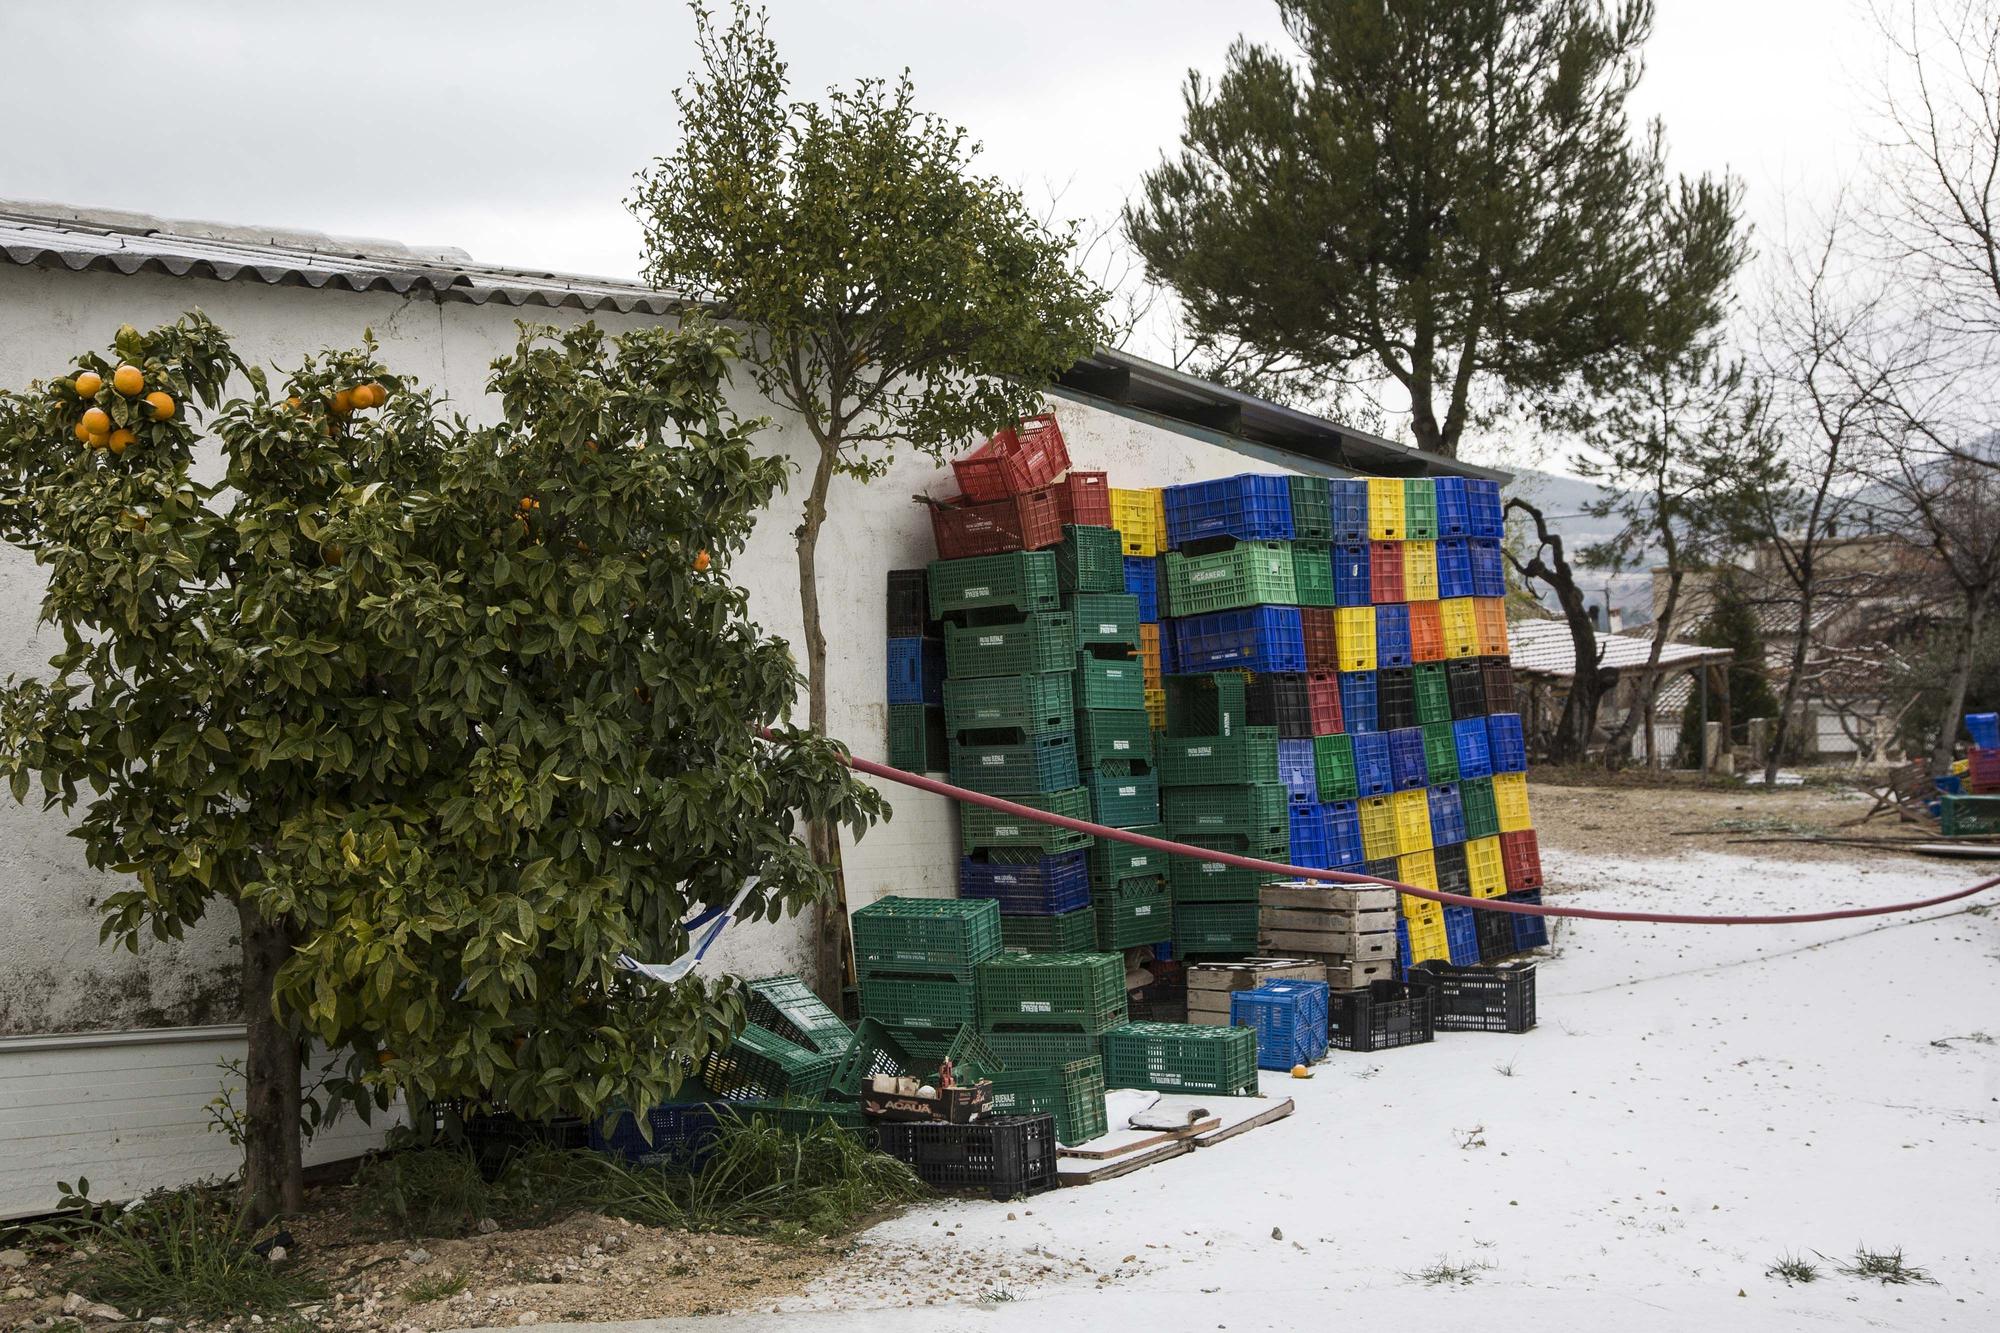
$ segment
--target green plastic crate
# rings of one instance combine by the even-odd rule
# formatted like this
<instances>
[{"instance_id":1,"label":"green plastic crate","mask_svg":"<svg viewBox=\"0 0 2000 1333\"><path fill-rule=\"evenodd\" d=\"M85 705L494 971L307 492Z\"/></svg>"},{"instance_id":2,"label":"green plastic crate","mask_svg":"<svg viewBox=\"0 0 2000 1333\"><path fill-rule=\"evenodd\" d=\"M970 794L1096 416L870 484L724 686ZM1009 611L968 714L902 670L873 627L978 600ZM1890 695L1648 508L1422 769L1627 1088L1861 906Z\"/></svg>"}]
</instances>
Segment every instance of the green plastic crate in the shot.
<instances>
[{"instance_id":1,"label":"green plastic crate","mask_svg":"<svg viewBox=\"0 0 2000 1333\"><path fill-rule=\"evenodd\" d=\"M1207 555L1190 556L1174 551L1163 558L1173 614L1178 617L1263 605L1296 605L1298 598L1289 543L1278 541L1242 542L1230 550Z\"/></svg>"},{"instance_id":2,"label":"green plastic crate","mask_svg":"<svg viewBox=\"0 0 2000 1333\"><path fill-rule=\"evenodd\" d=\"M1458 773L1457 752L1452 722L1437 721L1422 724L1424 750L1429 784L1433 786L1457 781Z\"/></svg>"},{"instance_id":3,"label":"green plastic crate","mask_svg":"<svg viewBox=\"0 0 2000 1333\"><path fill-rule=\"evenodd\" d=\"M931 899L893 896L878 900L852 913L851 925L857 969L864 977L871 973L910 974L945 974L969 981L978 965L1001 952L1000 916L997 904L990 900Z\"/></svg>"},{"instance_id":4,"label":"green plastic crate","mask_svg":"<svg viewBox=\"0 0 2000 1333\"><path fill-rule=\"evenodd\" d=\"M1093 893L1097 947L1103 950L1118 950L1170 941L1174 937L1172 896L1163 879L1150 877L1124 881L1104 890Z\"/></svg>"},{"instance_id":5,"label":"green plastic crate","mask_svg":"<svg viewBox=\"0 0 2000 1333\"><path fill-rule=\"evenodd\" d=\"M780 1100L743 1100L724 1104L717 1108L718 1121L726 1117L738 1123L747 1124L759 1119L789 1134L803 1135L826 1123L858 1137L866 1136L869 1128L866 1116L858 1104L834 1101Z\"/></svg>"},{"instance_id":6,"label":"green plastic crate","mask_svg":"<svg viewBox=\"0 0 2000 1333\"><path fill-rule=\"evenodd\" d=\"M977 984L949 976L910 977L863 973L858 982L862 1016L893 1027L952 1028L976 1022L979 1013Z\"/></svg>"},{"instance_id":7,"label":"green plastic crate","mask_svg":"<svg viewBox=\"0 0 2000 1333\"><path fill-rule=\"evenodd\" d=\"M1495 836L1501 832L1493 783L1490 777L1463 779L1459 785L1460 794L1468 841Z\"/></svg>"},{"instance_id":8,"label":"green plastic crate","mask_svg":"<svg viewBox=\"0 0 2000 1333\"><path fill-rule=\"evenodd\" d=\"M951 743L950 776L954 785L991 795L1007 796L1056 792L1076 786L1079 778L1074 732L1068 729L1029 736L1026 740L1010 743Z\"/></svg>"},{"instance_id":9,"label":"green plastic crate","mask_svg":"<svg viewBox=\"0 0 2000 1333\"><path fill-rule=\"evenodd\" d=\"M1068 612L1039 612L1012 623L968 627L949 625L945 627L946 668L948 680L1072 671L1074 664L1074 625Z\"/></svg>"},{"instance_id":10,"label":"green plastic crate","mask_svg":"<svg viewBox=\"0 0 2000 1333\"><path fill-rule=\"evenodd\" d=\"M1176 900L1174 948L1177 956L1238 957L1256 953L1258 949L1261 906L1256 902L1185 902Z\"/></svg>"},{"instance_id":11,"label":"green plastic crate","mask_svg":"<svg viewBox=\"0 0 2000 1333\"><path fill-rule=\"evenodd\" d=\"M746 982L745 987L749 1022L798 1045L827 1055L836 1055L851 1045L853 1033L846 1023L795 975L783 975Z\"/></svg>"},{"instance_id":12,"label":"green plastic crate","mask_svg":"<svg viewBox=\"0 0 2000 1333\"><path fill-rule=\"evenodd\" d=\"M1095 1034L1043 1031L982 1032L982 1039L1011 1072L1018 1069L1043 1068L1062 1065L1078 1060L1096 1058L1101 1055L1101 1038Z\"/></svg>"},{"instance_id":13,"label":"green plastic crate","mask_svg":"<svg viewBox=\"0 0 2000 1333\"><path fill-rule=\"evenodd\" d=\"M1218 861L1203 861L1191 857L1175 856L1169 868L1168 879L1172 901L1178 907L1190 903L1223 902L1258 903L1262 886L1276 881L1281 877L1264 872L1232 866Z\"/></svg>"},{"instance_id":14,"label":"green plastic crate","mask_svg":"<svg viewBox=\"0 0 2000 1333\"><path fill-rule=\"evenodd\" d=\"M990 1052L973 1028L963 1025L947 1029L897 1027L873 1018L864 1018L854 1034L852 1043L836 1063L829 1088L834 1094L851 1098L859 1096L868 1078L875 1075L911 1075L928 1080L938 1074L941 1060L952 1059L955 1077L969 1081L998 1074L1005 1066Z\"/></svg>"},{"instance_id":15,"label":"green plastic crate","mask_svg":"<svg viewBox=\"0 0 2000 1333\"><path fill-rule=\"evenodd\" d=\"M1298 605L1312 607L1331 607L1336 605L1332 565L1332 544L1324 541L1293 541L1292 548L1295 585Z\"/></svg>"},{"instance_id":16,"label":"green plastic crate","mask_svg":"<svg viewBox=\"0 0 2000 1333\"><path fill-rule=\"evenodd\" d=\"M1277 728L1238 726L1230 735L1160 736L1155 743L1156 764L1163 788L1279 783Z\"/></svg>"},{"instance_id":17,"label":"green plastic crate","mask_svg":"<svg viewBox=\"0 0 2000 1333\"><path fill-rule=\"evenodd\" d=\"M1101 1059L1093 1056L1059 1065L1034 1067L1007 1071L992 1080L991 1114L999 1115L1049 1114L1054 1117L1058 1144L1075 1145L1103 1136L1107 1131L1106 1091Z\"/></svg>"},{"instance_id":18,"label":"green plastic crate","mask_svg":"<svg viewBox=\"0 0 2000 1333\"><path fill-rule=\"evenodd\" d=\"M1300 540L1330 542L1334 536L1329 482L1326 477L1295 475L1289 481L1294 538Z\"/></svg>"},{"instance_id":19,"label":"green plastic crate","mask_svg":"<svg viewBox=\"0 0 2000 1333\"><path fill-rule=\"evenodd\" d=\"M1415 663L1411 669L1415 700L1416 719L1421 724L1452 721L1452 716L1445 664L1437 662Z\"/></svg>"},{"instance_id":20,"label":"green plastic crate","mask_svg":"<svg viewBox=\"0 0 2000 1333\"><path fill-rule=\"evenodd\" d=\"M1072 1030L1098 1032L1126 1021L1125 967L1120 955L1096 952L1072 954L1004 954L981 965L979 972L979 1007L982 1029L1021 1027L1060 1027Z\"/></svg>"},{"instance_id":21,"label":"green plastic crate","mask_svg":"<svg viewBox=\"0 0 2000 1333\"><path fill-rule=\"evenodd\" d=\"M1941 832L1948 836L2000 833L2000 795L1957 795L1945 794L1940 797Z\"/></svg>"},{"instance_id":22,"label":"green plastic crate","mask_svg":"<svg viewBox=\"0 0 2000 1333\"><path fill-rule=\"evenodd\" d=\"M1236 833L1259 836L1268 830L1285 827L1288 821L1287 794L1283 786L1276 783L1232 786L1189 786L1169 788L1161 800L1161 820L1174 836L1188 833L1201 834Z\"/></svg>"},{"instance_id":23,"label":"green plastic crate","mask_svg":"<svg viewBox=\"0 0 2000 1333\"><path fill-rule=\"evenodd\" d=\"M1076 648L1080 651L1093 648L1126 649L1136 655L1141 641L1138 597L1129 593L1085 592L1065 597L1066 607L1072 618Z\"/></svg>"},{"instance_id":24,"label":"green plastic crate","mask_svg":"<svg viewBox=\"0 0 2000 1333\"><path fill-rule=\"evenodd\" d=\"M1404 480L1404 519L1406 540L1434 540L1438 535L1435 483L1432 478L1410 478Z\"/></svg>"},{"instance_id":25,"label":"green plastic crate","mask_svg":"<svg viewBox=\"0 0 2000 1333\"><path fill-rule=\"evenodd\" d=\"M1080 652L1075 659L1075 703L1079 709L1143 710L1145 706L1145 681L1143 664L1136 656L1124 658L1101 658Z\"/></svg>"},{"instance_id":26,"label":"green plastic crate","mask_svg":"<svg viewBox=\"0 0 2000 1333\"><path fill-rule=\"evenodd\" d=\"M1112 773L1107 766L1084 774L1085 785L1090 794L1093 821L1115 829L1159 825L1161 816L1160 795L1157 776L1151 773L1131 774Z\"/></svg>"},{"instance_id":27,"label":"green plastic crate","mask_svg":"<svg viewBox=\"0 0 2000 1333\"><path fill-rule=\"evenodd\" d=\"M1113 884L1128 879L1163 875L1171 856L1167 853L1104 837L1094 839L1089 852L1090 879L1093 886ZM1165 836L1164 826L1157 824L1129 827L1130 832L1161 838Z\"/></svg>"},{"instance_id":28,"label":"green plastic crate","mask_svg":"<svg viewBox=\"0 0 2000 1333\"><path fill-rule=\"evenodd\" d=\"M1354 758L1352 736L1345 734L1317 736L1314 740L1314 758L1317 780L1318 799L1323 802L1356 800L1359 796L1358 776Z\"/></svg>"},{"instance_id":29,"label":"green plastic crate","mask_svg":"<svg viewBox=\"0 0 2000 1333\"><path fill-rule=\"evenodd\" d=\"M912 773L944 772L949 764L945 740L945 713L941 707L919 704L893 704L888 706L888 763L893 767Z\"/></svg>"},{"instance_id":30,"label":"green plastic crate","mask_svg":"<svg viewBox=\"0 0 2000 1333\"><path fill-rule=\"evenodd\" d=\"M1054 549L1059 587L1063 593L1123 593L1125 588L1123 566L1123 542L1118 530L1108 527L1065 525L1061 542Z\"/></svg>"},{"instance_id":31,"label":"green plastic crate","mask_svg":"<svg viewBox=\"0 0 2000 1333\"><path fill-rule=\"evenodd\" d=\"M946 678L943 687L945 722L950 735L957 736L969 732L1005 729L1040 734L1069 730L1073 725L1074 712L1072 678L1068 671L1059 670L1029 675L979 677L966 679Z\"/></svg>"},{"instance_id":32,"label":"green plastic crate","mask_svg":"<svg viewBox=\"0 0 2000 1333\"><path fill-rule=\"evenodd\" d=\"M964 851L1032 850L1050 855L1089 848L1094 836L970 804L960 805L961 846ZM1009 797L1013 803L1080 820L1091 819L1089 791L1080 784L1060 792Z\"/></svg>"},{"instance_id":33,"label":"green plastic crate","mask_svg":"<svg viewBox=\"0 0 2000 1333\"><path fill-rule=\"evenodd\" d=\"M1107 1085L1114 1087L1144 1088L1166 1092L1224 1095L1255 1095L1258 1090L1255 1032L1252 1028L1143 1022L1126 1024L1106 1034L1103 1043Z\"/></svg>"},{"instance_id":34,"label":"green plastic crate","mask_svg":"<svg viewBox=\"0 0 2000 1333\"><path fill-rule=\"evenodd\" d=\"M1054 915L1003 915L1001 919L1003 944L1007 950L1034 953L1067 953L1088 951L1096 947L1096 922L1091 908L1085 907Z\"/></svg>"},{"instance_id":35,"label":"green plastic crate","mask_svg":"<svg viewBox=\"0 0 2000 1333\"><path fill-rule=\"evenodd\" d=\"M1079 763L1086 768L1108 761L1133 760L1150 763L1153 758L1153 741L1149 718L1144 710L1084 709L1076 713L1075 718Z\"/></svg>"},{"instance_id":36,"label":"green plastic crate","mask_svg":"<svg viewBox=\"0 0 2000 1333\"><path fill-rule=\"evenodd\" d=\"M1055 555L1048 551L1024 551L962 559L934 561L928 568L931 615L938 620L955 613L981 613L1009 608L1022 615L1040 611L1057 611L1061 605Z\"/></svg>"},{"instance_id":37,"label":"green plastic crate","mask_svg":"<svg viewBox=\"0 0 2000 1333\"><path fill-rule=\"evenodd\" d=\"M984 1035L968 1024L944 1028L890 1027L890 1034L913 1059L935 1071L946 1057L953 1059L955 1076L962 1067L972 1078L993 1076L1005 1068L1005 1062L993 1052Z\"/></svg>"},{"instance_id":38,"label":"green plastic crate","mask_svg":"<svg viewBox=\"0 0 2000 1333\"><path fill-rule=\"evenodd\" d=\"M1173 737L1234 736L1247 722L1248 673L1230 671L1187 675L1169 675L1164 678L1166 734Z\"/></svg>"},{"instance_id":39,"label":"green plastic crate","mask_svg":"<svg viewBox=\"0 0 2000 1333\"><path fill-rule=\"evenodd\" d=\"M727 1099L764 1098L815 1098L829 1088L835 1063L832 1057L799 1046L755 1025L747 1027L730 1042L712 1050L701 1069L702 1083L716 1096Z\"/></svg>"}]
</instances>

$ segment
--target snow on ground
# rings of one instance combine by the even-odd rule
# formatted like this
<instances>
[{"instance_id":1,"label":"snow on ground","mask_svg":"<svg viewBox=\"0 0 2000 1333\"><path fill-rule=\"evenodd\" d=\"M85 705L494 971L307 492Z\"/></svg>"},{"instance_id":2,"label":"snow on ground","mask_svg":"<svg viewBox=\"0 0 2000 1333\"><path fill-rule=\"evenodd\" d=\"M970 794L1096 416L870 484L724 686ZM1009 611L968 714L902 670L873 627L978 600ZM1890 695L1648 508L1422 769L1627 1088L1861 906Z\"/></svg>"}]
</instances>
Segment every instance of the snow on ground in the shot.
<instances>
[{"instance_id":1,"label":"snow on ground","mask_svg":"<svg viewBox=\"0 0 2000 1333\"><path fill-rule=\"evenodd\" d=\"M1265 1075L1266 1094L1297 1098L1297 1114L1277 1124L1117 1180L1009 1204L957 1200L919 1209L861 1235L850 1265L774 1314L652 1323L654 1329L1049 1331L1054 1328L1294 1329L1359 1319L1376 1328L1475 1325L1485 1333L1615 1326L1635 1330L1996 1329L2000 1317L2000 913L1945 907L1911 918L1780 928L1699 928L1565 921L1538 976L1540 1027L1527 1035L1444 1034L1430 1046L1365 1055L1335 1052L1310 1082ZM1972 879L1967 867L1896 861L1803 864L1707 852L1638 863L1547 853L1549 877L1568 903L1702 911L1797 910L1923 898ZM1830 1271L1858 1246L1901 1251L1937 1285L1879 1286ZM1791 1288L1764 1271L1788 1253L1817 1261L1822 1280ZM1427 1285L1411 1276L1441 1261L1477 1270L1464 1285Z\"/></svg>"}]
</instances>

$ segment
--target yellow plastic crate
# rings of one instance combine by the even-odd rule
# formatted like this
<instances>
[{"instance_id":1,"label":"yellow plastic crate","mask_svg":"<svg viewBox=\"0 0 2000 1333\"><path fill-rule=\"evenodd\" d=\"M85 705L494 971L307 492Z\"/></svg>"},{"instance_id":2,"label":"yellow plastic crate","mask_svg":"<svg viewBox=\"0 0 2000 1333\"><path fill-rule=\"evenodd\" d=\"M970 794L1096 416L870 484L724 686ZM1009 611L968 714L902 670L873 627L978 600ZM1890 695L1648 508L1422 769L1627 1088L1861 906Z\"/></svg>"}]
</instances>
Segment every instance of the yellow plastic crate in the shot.
<instances>
[{"instance_id":1,"label":"yellow plastic crate","mask_svg":"<svg viewBox=\"0 0 2000 1333\"><path fill-rule=\"evenodd\" d=\"M1156 536L1159 553L1164 554L1169 547L1167 522L1163 488L1148 488L1153 498ZM1161 593L1164 595L1164 584Z\"/></svg>"},{"instance_id":2,"label":"yellow plastic crate","mask_svg":"<svg viewBox=\"0 0 2000 1333\"><path fill-rule=\"evenodd\" d=\"M1402 478L1369 478L1368 482L1369 534L1371 541L1400 541L1406 537L1405 507L1405 488Z\"/></svg>"},{"instance_id":3,"label":"yellow plastic crate","mask_svg":"<svg viewBox=\"0 0 2000 1333\"><path fill-rule=\"evenodd\" d=\"M1497 835L1468 841L1465 845L1468 872L1472 897L1489 898L1503 895L1506 891L1502 851Z\"/></svg>"},{"instance_id":4,"label":"yellow plastic crate","mask_svg":"<svg viewBox=\"0 0 2000 1333\"><path fill-rule=\"evenodd\" d=\"M1495 598L1474 598L1475 636L1479 656L1504 657L1510 653L1504 600Z\"/></svg>"},{"instance_id":5,"label":"yellow plastic crate","mask_svg":"<svg viewBox=\"0 0 2000 1333\"><path fill-rule=\"evenodd\" d=\"M1405 542L1402 550L1404 589L1404 600L1408 602L1435 601L1439 596L1439 588L1435 540L1414 541Z\"/></svg>"},{"instance_id":6,"label":"yellow plastic crate","mask_svg":"<svg viewBox=\"0 0 2000 1333\"><path fill-rule=\"evenodd\" d=\"M1444 922L1442 904L1403 893L1399 898L1401 914L1413 929L1418 926L1435 926L1441 930Z\"/></svg>"},{"instance_id":7,"label":"yellow plastic crate","mask_svg":"<svg viewBox=\"0 0 2000 1333\"><path fill-rule=\"evenodd\" d=\"M1142 664L1145 686L1148 691L1163 689L1160 641L1160 625L1153 623L1141 623L1139 655Z\"/></svg>"},{"instance_id":8,"label":"yellow plastic crate","mask_svg":"<svg viewBox=\"0 0 2000 1333\"><path fill-rule=\"evenodd\" d=\"M1468 598L1445 599L1438 604L1443 631L1446 658L1474 657L1479 655L1479 639L1474 599Z\"/></svg>"},{"instance_id":9,"label":"yellow plastic crate","mask_svg":"<svg viewBox=\"0 0 2000 1333\"><path fill-rule=\"evenodd\" d=\"M1388 798L1392 807L1396 831L1396 852L1400 855L1429 851L1432 847L1428 797L1426 789L1417 789L1396 792ZM1423 887L1436 887L1434 882Z\"/></svg>"},{"instance_id":10,"label":"yellow plastic crate","mask_svg":"<svg viewBox=\"0 0 2000 1333\"><path fill-rule=\"evenodd\" d=\"M1427 850L1405 854L1399 857L1397 877L1405 884L1436 891L1440 887L1437 880L1434 852ZM1414 899L1420 902L1428 900Z\"/></svg>"},{"instance_id":11,"label":"yellow plastic crate","mask_svg":"<svg viewBox=\"0 0 2000 1333\"><path fill-rule=\"evenodd\" d=\"M1497 815L1501 832L1514 832L1527 831L1532 827L1529 809L1526 774L1518 772L1493 774L1492 781Z\"/></svg>"},{"instance_id":12,"label":"yellow plastic crate","mask_svg":"<svg viewBox=\"0 0 2000 1333\"><path fill-rule=\"evenodd\" d=\"M1161 553L1162 530L1160 526L1160 492L1155 489L1113 488L1108 491L1112 524L1121 534L1124 554L1131 556L1155 556Z\"/></svg>"},{"instance_id":13,"label":"yellow plastic crate","mask_svg":"<svg viewBox=\"0 0 2000 1333\"><path fill-rule=\"evenodd\" d=\"M1164 731L1166 724L1166 694L1163 688L1149 688L1144 689L1145 708L1149 718L1149 726L1156 731Z\"/></svg>"},{"instance_id":14,"label":"yellow plastic crate","mask_svg":"<svg viewBox=\"0 0 2000 1333\"><path fill-rule=\"evenodd\" d=\"M1408 924L1412 963L1434 960L1449 961L1449 950L1445 928L1441 919L1434 925L1420 925L1413 921Z\"/></svg>"},{"instance_id":15,"label":"yellow plastic crate","mask_svg":"<svg viewBox=\"0 0 2000 1333\"><path fill-rule=\"evenodd\" d=\"M1359 802L1359 818L1361 826L1364 859L1371 860L1393 857L1398 854L1397 824L1390 796L1362 798Z\"/></svg>"},{"instance_id":16,"label":"yellow plastic crate","mask_svg":"<svg viewBox=\"0 0 2000 1333\"><path fill-rule=\"evenodd\" d=\"M1339 670L1343 672L1375 671L1377 662L1375 633L1377 616L1373 606L1335 608L1336 653Z\"/></svg>"}]
</instances>

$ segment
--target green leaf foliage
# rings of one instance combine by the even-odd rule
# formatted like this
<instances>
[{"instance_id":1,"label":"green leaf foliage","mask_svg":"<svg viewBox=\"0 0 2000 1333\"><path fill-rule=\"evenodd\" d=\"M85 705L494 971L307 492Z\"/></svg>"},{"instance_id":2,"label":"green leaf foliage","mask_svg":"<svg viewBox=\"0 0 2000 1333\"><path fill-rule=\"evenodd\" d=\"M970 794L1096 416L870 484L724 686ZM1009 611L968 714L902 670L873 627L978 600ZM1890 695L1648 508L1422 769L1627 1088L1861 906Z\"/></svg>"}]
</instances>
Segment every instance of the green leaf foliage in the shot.
<instances>
[{"instance_id":1,"label":"green leaf foliage","mask_svg":"<svg viewBox=\"0 0 2000 1333\"><path fill-rule=\"evenodd\" d=\"M101 906L107 939L176 938L217 900L248 900L287 929L296 951L280 973L275 1004L297 1031L354 1052L341 1093L380 1105L395 1091L501 1101L525 1115L593 1111L620 1097L654 1101L742 1020L741 1003L717 985L636 983L613 965L619 952L663 960L685 947L678 921L761 874L745 916L773 920L802 909L829 885L794 834L815 817L865 829L886 807L842 768L835 743L781 726L800 684L787 644L760 632L728 570L785 474L723 402L735 337L702 319L608 339L592 325L565 332L528 328L491 374L502 422L474 430L364 348L313 357L271 390L251 375L249 395L222 400L237 359L223 331L197 313L148 334L121 330L115 353L192 409L149 420L114 393L104 358L79 358L106 379L95 401L138 434L121 454L78 444L75 374L0 397L0 536L32 554L49 576L41 610L63 639L45 678L9 680L0 695L0 769L17 795L73 814L90 863L129 877ZM357 385L382 386L387 403L341 412Z\"/></svg>"}]
</instances>

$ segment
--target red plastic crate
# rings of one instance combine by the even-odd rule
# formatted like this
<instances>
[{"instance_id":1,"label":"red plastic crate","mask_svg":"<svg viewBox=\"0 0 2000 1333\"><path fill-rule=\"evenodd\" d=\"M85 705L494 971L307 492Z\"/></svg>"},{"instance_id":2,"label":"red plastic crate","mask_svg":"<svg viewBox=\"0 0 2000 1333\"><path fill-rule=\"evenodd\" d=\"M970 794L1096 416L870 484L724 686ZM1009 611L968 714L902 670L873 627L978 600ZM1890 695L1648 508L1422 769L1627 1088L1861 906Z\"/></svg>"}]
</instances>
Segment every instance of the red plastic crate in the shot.
<instances>
[{"instance_id":1,"label":"red plastic crate","mask_svg":"<svg viewBox=\"0 0 2000 1333\"><path fill-rule=\"evenodd\" d=\"M1058 488L1064 525L1112 527L1108 474L1101 471L1071 471Z\"/></svg>"},{"instance_id":2,"label":"red plastic crate","mask_svg":"<svg viewBox=\"0 0 2000 1333\"><path fill-rule=\"evenodd\" d=\"M1056 546L1062 539L1062 521L1059 488L1052 487L995 501L970 503L965 496L942 502L927 502L940 559L957 559Z\"/></svg>"},{"instance_id":3,"label":"red plastic crate","mask_svg":"<svg viewBox=\"0 0 2000 1333\"><path fill-rule=\"evenodd\" d=\"M1434 601L1408 603L1412 658L1413 662L1440 662L1446 659L1445 641L1439 604Z\"/></svg>"},{"instance_id":4,"label":"red plastic crate","mask_svg":"<svg viewBox=\"0 0 2000 1333\"><path fill-rule=\"evenodd\" d=\"M1544 881L1540 863L1537 834L1531 829L1515 832L1504 832L1499 835L1505 879L1509 893L1521 892L1540 888Z\"/></svg>"},{"instance_id":5,"label":"red plastic crate","mask_svg":"<svg viewBox=\"0 0 2000 1333\"><path fill-rule=\"evenodd\" d=\"M1312 733L1316 736L1337 734L1343 730L1343 724L1338 673L1329 671L1308 676L1308 699Z\"/></svg>"},{"instance_id":6,"label":"red plastic crate","mask_svg":"<svg viewBox=\"0 0 2000 1333\"><path fill-rule=\"evenodd\" d=\"M1305 646L1306 670L1311 673L1331 673L1339 671L1339 663L1335 632L1335 608L1302 607L1301 616Z\"/></svg>"},{"instance_id":7,"label":"red plastic crate","mask_svg":"<svg viewBox=\"0 0 2000 1333\"><path fill-rule=\"evenodd\" d=\"M2000 750L1973 747L1968 752L1968 768L1965 779L1965 790L1975 794L2000 794Z\"/></svg>"},{"instance_id":8,"label":"red plastic crate","mask_svg":"<svg viewBox=\"0 0 2000 1333\"><path fill-rule=\"evenodd\" d=\"M1370 542L1370 590L1372 602L1376 604L1392 604L1405 602L1402 542Z\"/></svg>"},{"instance_id":9,"label":"red plastic crate","mask_svg":"<svg viewBox=\"0 0 2000 1333\"><path fill-rule=\"evenodd\" d=\"M965 495L975 501L995 501L1047 487L1059 480L1069 469L1069 458L1062 433L1053 415L1043 414L1022 419L1016 426L1000 430L978 449L953 463L954 474ZM1107 510L1104 526L1109 526Z\"/></svg>"}]
</instances>

